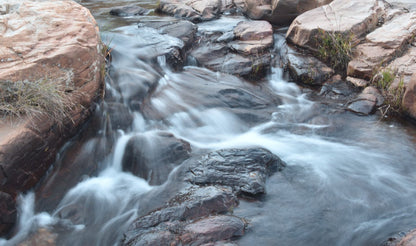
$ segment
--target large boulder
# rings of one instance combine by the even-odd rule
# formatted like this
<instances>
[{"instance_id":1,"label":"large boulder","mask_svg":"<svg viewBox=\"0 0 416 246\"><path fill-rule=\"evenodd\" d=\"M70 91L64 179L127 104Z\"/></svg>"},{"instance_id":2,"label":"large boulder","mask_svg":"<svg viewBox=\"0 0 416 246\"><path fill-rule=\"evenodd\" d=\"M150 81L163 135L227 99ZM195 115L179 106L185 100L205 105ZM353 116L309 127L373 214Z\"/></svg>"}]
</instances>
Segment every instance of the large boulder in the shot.
<instances>
[{"instance_id":1,"label":"large boulder","mask_svg":"<svg viewBox=\"0 0 416 246\"><path fill-rule=\"evenodd\" d=\"M348 1L340 0L336 0L331 3L306 12L296 18L290 26L286 36L289 41L301 47L309 49L316 52L323 38L322 32L333 33L351 34L357 38L375 29L379 21L379 18L383 15L384 11L377 0L365 0L367 1L355 0Z\"/></svg>"},{"instance_id":2,"label":"large boulder","mask_svg":"<svg viewBox=\"0 0 416 246\"><path fill-rule=\"evenodd\" d=\"M158 7L158 11L159 11L178 17L184 18L194 22L204 21L213 19L217 17L220 12L221 8L222 1L218 0L203 0L205 1L199 0L161 0Z\"/></svg>"},{"instance_id":3,"label":"large boulder","mask_svg":"<svg viewBox=\"0 0 416 246\"><path fill-rule=\"evenodd\" d=\"M17 193L25 191L33 187L46 172L54 160L57 152L65 142L77 132L90 115L95 102L102 97L103 77L105 66L98 29L95 21L88 10L73 1L62 0L52 1L33 1L11 0L0 4L0 9L5 10L0 16L0 81L0 94L1 100L14 100L7 97L9 92L15 92L19 88L23 91L21 95L26 95L24 90L28 88L35 88L36 93L40 94L45 105L53 105L49 107L29 109L40 104L33 105L28 104L29 110L16 112L5 110L1 113L21 115L21 119L8 119L12 122L0 122L0 191L8 194L14 199ZM1 213L1 234L7 231L3 223L5 221L10 224L7 218L2 218L8 213ZM54 104L52 98L62 98L63 106ZM32 114L24 116L24 112Z\"/></svg>"}]
</instances>

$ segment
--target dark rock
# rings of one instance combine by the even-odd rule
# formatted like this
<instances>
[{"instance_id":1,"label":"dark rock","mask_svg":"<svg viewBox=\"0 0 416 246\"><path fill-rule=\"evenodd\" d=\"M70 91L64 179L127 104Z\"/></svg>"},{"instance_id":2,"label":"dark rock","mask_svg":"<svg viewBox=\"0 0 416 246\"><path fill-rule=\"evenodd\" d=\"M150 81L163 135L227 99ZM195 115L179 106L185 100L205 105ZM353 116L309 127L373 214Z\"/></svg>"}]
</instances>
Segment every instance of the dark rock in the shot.
<instances>
[{"instance_id":1,"label":"dark rock","mask_svg":"<svg viewBox=\"0 0 416 246\"><path fill-rule=\"evenodd\" d=\"M0 235L5 235L10 231L14 224L16 220L17 214L16 206L16 202L13 196L7 193L0 191L0 230L1 234Z\"/></svg>"},{"instance_id":2,"label":"dark rock","mask_svg":"<svg viewBox=\"0 0 416 246\"><path fill-rule=\"evenodd\" d=\"M280 101L267 86L257 86L243 81L237 77L225 74L219 74L205 69L193 67L186 67L182 73L177 73L169 78L169 85L159 89L149 99L144 101L141 108L145 117L152 119L166 119L171 115L186 110L187 108L204 109L217 109L234 113L242 118L247 119L246 123L253 123L259 120L265 120L270 118L270 114L275 111L274 107L280 103ZM171 97L180 91L181 95L180 102Z\"/></svg>"},{"instance_id":3,"label":"dark rock","mask_svg":"<svg viewBox=\"0 0 416 246\"><path fill-rule=\"evenodd\" d=\"M336 100L343 101L351 99L357 92L357 88L355 88L352 84L348 83L343 80L342 79L340 75L336 75L331 78L331 79L324 83L319 94L320 95L332 100Z\"/></svg>"},{"instance_id":4,"label":"dark rock","mask_svg":"<svg viewBox=\"0 0 416 246\"><path fill-rule=\"evenodd\" d=\"M222 150L210 153L199 159L194 165L190 165L186 180L194 184L203 185L222 185L232 187L235 192L253 196L260 194L265 193L265 184L266 178L276 171L283 169L285 163L270 152L264 149L252 148L254 149L230 149Z\"/></svg>"},{"instance_id":5,"label":"dark rock","mask_svg":"<svg viewBox=\"0 0 416 246\"><path fill-rule=\"evenodd\" d=\"M161 132L154 134L149 134L134 136L128 141L123 158L122 163L124 171L128 171L148 181L152 185L159 185L166 181L169 174L172 170L175 167L190 156L191 148L189 143L183 140L175 138L173 134Z\"/></svg>"},{"instance_id":6,"label":"dark rock","mask_svg":"<svg viewBox=\"0 0 416 246\"><path fill-rule=\"evenodd\" d=\"M286 68L289 72L290 76L296 81L304 84L315 85L320 85L327 80L334 74L334 70L330 68L316 58L310 55L306 55L287 45L287 52L285 60L286 64L285 63Z\"/></svg>"},{"instance_id":7,"label":"dark rock","mask_svg":"<svg viewBox=\"0 0 416 246\"><path fill-rule=\"evenodd\" d=\"M169 20L163 21L165 20L151 21L142 21L139 25L139 27L145 26L154 28L158 30L160 34L164 34L180 39L184 42L186 47L188 47L192 45L195 39L195 35L197 30L197 26L189 21L183 20L179 20Z\"/></svg>"},{"instance_id":8,"label":"dark rock","mask_svg":"<svg viewBox=\"0 0 416 246\"><path fill-rule=\"evenodd\" d=\"M231 190L223 187L208 186L204 187L192 186L173 198L163 207L145 216L138 218L130 227L123 240L123 245L144 245L154 240L158 237L162 237L164 241L171 243L179 239L174 234L184 230L185 226L189 224L192 220L208 216L211 214L225 213L234 207L239 203Z\"/></svg>"},{"instance_id":9,"label":"dark rock","mask_svg":"<svg viewBox=\"0 0 416 246\"><path fill-rule=\"evenodd\" d=\"M124 104L120 103L114 103L116 102L112 103L108 103L107 106L108 117L111 125L111 128L114 130L120 129L125 130L129 129L132 125L133 119L132 115L129 110Z\"/></svg>"},{"instance_id":10,"label":"dark rock","mask_svg":"<svg viewBox=\"0 0 416 246\"><path fill-rule=\"evenodd\" d=\"M347 108L348 110L358 114L361 115L368 115L374 112L377 100L377 99L374 95L368 94L360 94L356 99L349 103L348 107Z\"/></svg>"},{"instance_id":11,"label":"dark rock","mask_svg":"<svg viewBox=\"0 0 416 246\"><path fill-rule=\"evenodd\" d=\"M129 16L140 15L144 15L148 13L149 11L149 10L136 5L129 5L127 6L119 7L112 9L111 9L109 13L112 15L119 16Z\"/></svg>"}]
</instances>

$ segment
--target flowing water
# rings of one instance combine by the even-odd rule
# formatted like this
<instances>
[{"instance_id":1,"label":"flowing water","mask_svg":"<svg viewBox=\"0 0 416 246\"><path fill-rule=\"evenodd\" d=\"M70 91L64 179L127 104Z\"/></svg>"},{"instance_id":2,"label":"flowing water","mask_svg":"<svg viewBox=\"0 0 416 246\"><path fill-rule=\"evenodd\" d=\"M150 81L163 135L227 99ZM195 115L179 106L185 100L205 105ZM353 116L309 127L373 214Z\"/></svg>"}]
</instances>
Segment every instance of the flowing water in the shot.
<instances>
[{"instance_id":1,"label":"flowing water","mask_svg":"<svg viewBox=\"0 0 416 246\"><path fill-rule=\"evenodd\" d=\"M137 21L156 21L162 17L152 14L145 17L122 18L109 16L108 11L114 6L132 3L127 1L82 1L81 3L90 9L100 23L103 39L113 47L111 64L107 78L106 100L98 107L94 118L78 137L68 143L62 151L43 188L39 188L35 196L33 192L20 196L19 223L14 238L0 241L0 245L15 245L39 227L51 227L59 234L58 245L117 245L133 218L157 206L157 201L146 200L146 194L162 191L165 185L153 186L145 180L122 170L123 158L128 140L140 136L150 139L161 132L168 132L190 143L193 153L203 153L221 148L265 147L287 163L287 168L269 178L267 185L267 194L258 201L242 201L233 213L250 221L247 233L237 241L239 245L379 245L390 236L416 227L416 128L394 121L380 121L379 116L359 117L320 100L310 99L315 92L301 88L287 80L279 67L273 67L270 75L259 86L201 68L189 66L179 73L170 70L163 53L172 46L181 46L177 39L162 37L152 29L138 29ZM228 90L236 85L259 96L256 102L245 109L225 106L214 93ZM237 20L229 17L214 23L202 24L201 28L216 30L230 28ZM79 178L58 180L54 174L66 168ZM42 200L47 190L58 195L55 200ZM156 3L152 1L141 1L142 6L154 8ZM282 39L276 38L275 49L276 55L282 43ZM157 155L158 145L149 140L148 144ZM268 99L267 108L256 107Z\"/></svg>"}]
</instances>

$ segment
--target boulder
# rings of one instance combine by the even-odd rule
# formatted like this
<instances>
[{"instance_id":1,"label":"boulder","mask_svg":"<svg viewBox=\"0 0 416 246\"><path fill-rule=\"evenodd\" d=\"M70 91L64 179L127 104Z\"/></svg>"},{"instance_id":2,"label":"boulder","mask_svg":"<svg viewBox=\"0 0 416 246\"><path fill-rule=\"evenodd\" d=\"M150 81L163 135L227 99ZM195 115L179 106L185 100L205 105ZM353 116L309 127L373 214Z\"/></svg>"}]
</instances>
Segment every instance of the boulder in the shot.
<instances>
[{"instance_id":1,"label":"boulder","mask_svg":"<svg viewBox=\"0 0 416 246\"><path fill-rule=\"evenodd\" d=\"M46 228L40 228L36 231L31 233L24 241L19 243L17 246L56 246L57 242L58 234Z\"/></svg>"},{"instance_id":2,"label":"boulder","mask_svg":"<svg viewBox=\"0 0 416 246\"><path fill-rule=\"evenodd\" d=\"M416 244L416 230L413 230L406 234L406 236L401 239L395 246L415 246Z\"/></svg>"},{"instance_id":3,"label":"boulder","mask_svg":"<svg viewBox=\"0 0 416 246\"><path fill-rule=\"evenodd\" d=\"M101 52L101 43L97 25L89 11L75 2L63 0L34 2L30 1L11 0L7 2L4 13L0 17L0 45L0 91L1 97L3 87L11 89L14 85L34 83L34 87L45 86L44 98L49 99L59 93L70 106L63 106L64 111L59 111L52 114L46 110L38 114L34 114L34 118L27 116L20 121L11 119L12 123L6 123L0 124L2 135L0 142L0 191L7 193L13 197L19 192L23 192L33 187L45 173L53 162L58 151L69 138L75 135L90 115L95 102L101 98L104 84L103 77L105 67L104 58ZM4 216L9 213L1 213L2 221ZM55 88L52 92L46 88ZM59 108L56 103L53 108Z\"/></svg>"},{"instance_id":4,"label":"boulder","mask_svg":"<svg viewBox=\"0 0 416 246\"><path fill-rule=\"evenodd\" d=\"M199 159L194 165L190 165L188 173L185 180L194 184L203 185L220 185L232 187L237 194L243 194L253 196L265 193L265 182L267 177L278 170L281 171L286 164L276 156L264 149L254 149L230 149L222 150L210 153Z\"/></svg>"},{"instance_id":5,"label":"boulder","mask_svg":"<svg viewBox=\"0 0 416 246\"><path fill-rule=\"evenodd\" d=\"M404 108L408 115L414 119L416 119L416 72L412 77L411 81L408 84L403 97L402 104Z\"/></svg>"},{"instance_id":6,"label":"boulder","mask_svg":"<svg viewBox=\"0 0 416 246\"><path fill-rule=\"evenodd\" d=\"M16 202L15 198L10 195L10 194L0 191L0 231L2 232L6 232L10 230L13 226L15 222L17 215Z\"/></svg>"},{"instance_id":7,"label":"boulder","mask_svg":"<svg viewBox=\"0 0 416 246\"><path fill-rule=\"evenodd\" d=\"M334 70L326 65L322 62L316 58L312 56L303 54L295 49L287 45L287 50L285 55L283 59L285 64L284 65L289 72L291 78L300 83L312 85L322 85L322 83L328 80L334 74Z\"/></svg>"},{"instance_id":8,"label":"boulder","mask_svg":"<svg viewBox=\"0 0 416 246\"><path fill-rule=\"evenodd\" d=\"M184 18L193 22L197 22L211 20L218 17L221 10L222 1L218 0L161 0L157 10L167 14L172 15L176 17Z\"/></svg>"},{"instance_id":9,"label":"boulder","mask_svg":"<svg viewBox=\"0 0 416 246\"><path fill-rule=\"evenodd\" d=\"M136 5L126 5L128 6L119 7L111 9L109 13L112 15L124 17L125 16L144 15L148 13L149 11L149 10Z\"/></svg>"},{"instance_id":10,"label":"boulder","mask_svg":"<svg viewBox=\"0 0 416 246\"><path fill-rule=\"evenodd\" d=\"M126 145L125 152L122 162L123 170L128 171L148 181L149 185L160 185L166 181L170 172L184 160L190 157L191 148L189 143L181 139L175 138L173 134L162 132L157 132L157 133L138 135L131 138Z\"/></svg>"},{"instance_id":11,"label":"boulder","mask_svg":"<svg viewBox=\"0 0 416 246\"><path fill-rule=\"evenodd\" d=\"M358 97L351 102L349 102L347 109L359 115L368 115L374 112L377 101L377 99L374 95L370 94L361 93Z\"/></svg>"},{"instance_id":12,"label":"boulder","mask_svg":"<svg viewBox=\"0 0 416 246\"><path fill-rule=\"evenodd\" d=\"M409 42L413 40L413 38L416 33L416 12L411 12L400 15L392 19L390 22L386 23L381 27L368 34L366 37L365 42L357 46L354 57L348 65L348 75L351 76L370 80L374 74L374 70L388 63L396 57L403 53L403 51L407 49ZM410 62L408 57L414 55L415 51L410 50L410 53L393 64L392 67L400 67L407 61L412 68L415 68L414 62Z\"/></svg>"},{"instance_id":13,"label":"boulder","mask_svg":"<svg viewBox=\"0 0 416 246\"><path fill-rule=\"evenodd\" d=\"M316 52L322 40L322 32L333 33L339 33L348 35L352 34L356 38L360 37L376 28L380 18L384 13L384 9L382 8L377 0L368 0L364 1L358 0L352 0L348 1L340 0L335 0L329 4L308 11L302 14L295 19L290 26L286 34L287 40L299 46Z\"/></svg>"}]
</instances>

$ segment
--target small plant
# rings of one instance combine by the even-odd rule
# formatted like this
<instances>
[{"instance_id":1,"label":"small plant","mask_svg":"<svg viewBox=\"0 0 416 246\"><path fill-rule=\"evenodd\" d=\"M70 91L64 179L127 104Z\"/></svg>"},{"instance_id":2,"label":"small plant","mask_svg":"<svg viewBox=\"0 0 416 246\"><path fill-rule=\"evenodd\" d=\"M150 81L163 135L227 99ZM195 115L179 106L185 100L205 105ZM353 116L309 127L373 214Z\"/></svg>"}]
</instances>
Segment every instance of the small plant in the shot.
<instances>
[{"instance_id":1,"label":"small plant","mask_svg":"<svg viewBox=\"0 0 416 246\"><path fill-rule=\"evenodd\" d=\"M385 99L383 107L381 109L383 117L388 114L401 114L402 110L402 100L405 90L404 84L404 80L398 76L397 70L387 69L383 69L382 71L373 76L372 83L381 90L382 95ZM394 85L394 80L399 79L398 85Z\"/></svg>"},{"instance_id":2,"label":"small plant","mask_svg":"<svg viewBox=\"0 0 416 246\"><path fill-rule=\"evenodd\" d=\"M346 34L341 33L337 32L327 32L319 28L319 34L317 39L318 47L318 54L320 59L329 64L335 70L340 72L345 75L347 66L352 56L352 50L355 45L353 41L354 36L352 33Z\"/></svg>"},{"instance_id":3,"label":"small plant","mask_svg":"<svg viewBox=\"0 0 416 246\"><path fill-rule=\"evenodd\" d=\"M65 91L65 86L60 83L48 80L49 79L43 79L35 82L23 81L12 82L10 81L0 81L0 115L4 118L23 118L21 117L35 118L46 115L49 119L56 120L57 124L62 124L65 119L71 119L69 112L75 107L75 103L68 97Z\"/></svg>"}]
</instances>

